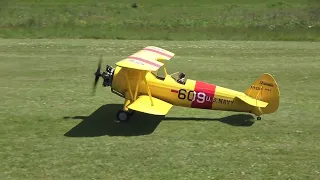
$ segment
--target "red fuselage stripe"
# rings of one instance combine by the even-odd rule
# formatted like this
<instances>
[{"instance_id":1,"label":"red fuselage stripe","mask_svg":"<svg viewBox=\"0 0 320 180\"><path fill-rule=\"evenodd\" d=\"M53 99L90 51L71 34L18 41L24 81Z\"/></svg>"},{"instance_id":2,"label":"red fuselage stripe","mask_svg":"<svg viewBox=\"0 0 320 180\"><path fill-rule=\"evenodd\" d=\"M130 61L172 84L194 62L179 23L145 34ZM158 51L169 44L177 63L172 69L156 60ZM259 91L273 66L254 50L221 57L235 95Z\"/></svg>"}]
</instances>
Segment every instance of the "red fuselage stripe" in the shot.
<instances>
[{"instance_id":1,"label":"red fuselage stripe","mask_svg":"<svg viewBox=\"0 0 320 180\"><path fill-rule=\"evenodd\" d=\"M171 92L178 93L178 90L173 90L172 88Z\"/></svg>"},{"instance_id":2,"label":"red fuselage stripe","mask_svg":"<svg viewBox=\"0 0 320 180\"><path fill-rule=\"evenodd\" d=\"M193 108L210 109L212 108L213 100L213 99L215 95L216 85L211 84L199 81L196 81L195 89L194 90L196 93L196 97L192 103L191 106Z\"/></svg>"},{"instance_id":3,"label":"red fuselage stripe","mask_svg":"<svg viewBox=\"0 0 320 180\"><path fill-rule=\"evenodd\" d=\"M169 58L172 58L172 56L163 52L153 49L147 48L142 49L145 50L153 52L160 54Z\"/></svg>"},{"instance_id":4,"label":"red fuselage stripe","mask_svg":"<svg viewBox=\"0 0 320 180\"><path fill-rule=\"evenodd\" d=\"M148 64L156 67L159 68L162 66L158 64L147 60L139 57L130 56L130 57L127 58L130 59L134 59Z\"/></svg>"}]
</instances>

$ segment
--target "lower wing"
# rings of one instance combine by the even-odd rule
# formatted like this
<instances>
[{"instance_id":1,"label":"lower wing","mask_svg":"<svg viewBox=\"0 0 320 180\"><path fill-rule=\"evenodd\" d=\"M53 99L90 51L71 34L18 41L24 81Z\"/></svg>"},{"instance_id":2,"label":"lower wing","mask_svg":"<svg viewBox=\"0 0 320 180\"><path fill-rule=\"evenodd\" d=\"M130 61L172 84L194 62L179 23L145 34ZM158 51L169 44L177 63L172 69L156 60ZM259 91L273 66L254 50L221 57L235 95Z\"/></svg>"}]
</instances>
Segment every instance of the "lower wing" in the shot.
<instances>
[{"instance_id":1,"label":"lower wing","mask_svg":"<svg viewBox=\"0 0 320 180\"><path fill-rule=\"evenodd\" d=\"M145 95L140 95L133 103L128 106L128 108L133 110L138 111L149 114L158 115L166 115L169 111L173 105L171 104L156 98L152 97L151 96L153 104L151 104L151 101L149 96Z\"/></svg>"}]
</instances>

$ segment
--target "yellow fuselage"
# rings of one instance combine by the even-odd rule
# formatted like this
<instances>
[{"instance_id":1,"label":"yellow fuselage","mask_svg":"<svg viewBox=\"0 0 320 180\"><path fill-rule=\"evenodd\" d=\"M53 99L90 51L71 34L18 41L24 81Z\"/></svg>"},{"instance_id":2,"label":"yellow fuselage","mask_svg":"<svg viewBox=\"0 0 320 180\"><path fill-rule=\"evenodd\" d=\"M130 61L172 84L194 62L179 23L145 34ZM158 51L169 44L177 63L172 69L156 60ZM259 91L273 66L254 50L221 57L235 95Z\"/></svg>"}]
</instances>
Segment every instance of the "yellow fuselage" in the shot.
<instances>
[{"instance_id":1,"label":"yellow fuselage","mask_svg":"<svg viewBox=\"0 0 320 180\"><path fill-rule=\"evenodd\" d=\"M113 80L111 88L119 92L124 95L126 99L132 99L140 95L148 95L148 91L146 83L144 79L146 80L149 86L152 97L160 99L176 106L206 109L219 110L243 112L251 112L253 107L236 98L236 96L243 96L244 93L204 82L195 80L187 79L185 84L178 83L172 76L168 75L163 79L157 78L157 76L150 72L138 73L134 70L130 69L122 69L121 67L117 66L114 73Z\"/></svg>"}]
</instances>

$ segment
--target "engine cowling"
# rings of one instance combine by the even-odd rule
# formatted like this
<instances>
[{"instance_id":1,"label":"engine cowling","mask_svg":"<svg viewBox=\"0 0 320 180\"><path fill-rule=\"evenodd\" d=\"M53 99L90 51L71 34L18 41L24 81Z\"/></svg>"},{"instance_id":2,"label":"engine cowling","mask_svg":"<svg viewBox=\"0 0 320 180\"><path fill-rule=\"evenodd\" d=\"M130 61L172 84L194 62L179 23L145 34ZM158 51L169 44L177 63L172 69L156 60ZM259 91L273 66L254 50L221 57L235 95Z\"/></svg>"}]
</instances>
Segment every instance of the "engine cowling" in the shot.
<instances>
[{"instance_id":1,"label":"engine cowling","mask_svg":"<svg viewBox=\"0 0 320 180\"><path fill-rule=\"evenodd\" d=\"M101 76L103 79L103 85L104 87L109 86L113 85L112 84L114 74L115 68L112 67L108 65L106 67L106 71L104 71L101 75Z\"/></svg>"}]
</instances>

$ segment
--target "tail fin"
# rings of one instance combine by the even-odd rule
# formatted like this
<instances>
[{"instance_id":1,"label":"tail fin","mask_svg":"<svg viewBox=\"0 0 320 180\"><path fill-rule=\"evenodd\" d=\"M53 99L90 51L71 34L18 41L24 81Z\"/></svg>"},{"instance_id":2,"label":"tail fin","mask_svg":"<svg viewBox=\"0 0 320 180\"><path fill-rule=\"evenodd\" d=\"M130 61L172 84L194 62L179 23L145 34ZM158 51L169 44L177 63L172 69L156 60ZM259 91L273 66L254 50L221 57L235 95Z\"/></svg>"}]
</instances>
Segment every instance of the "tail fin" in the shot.
<instances>
[{"instance_id":1,"label":"tail fin","mask_svg":"<svg viewBox=\"0 0 320 180\"><path fill-rule=\"evenodd\" d=\"M270 74L264 73L261 77L254 82L245 92L245 94L255 99L266 102L269 104L265 107L260 108L258 107L257 106L254 110L253 108L253 113L257 115L267 114L275 112L278 109L280 101L280 92L277 84L275 80Z\"/></svg>"}]
</instances>

